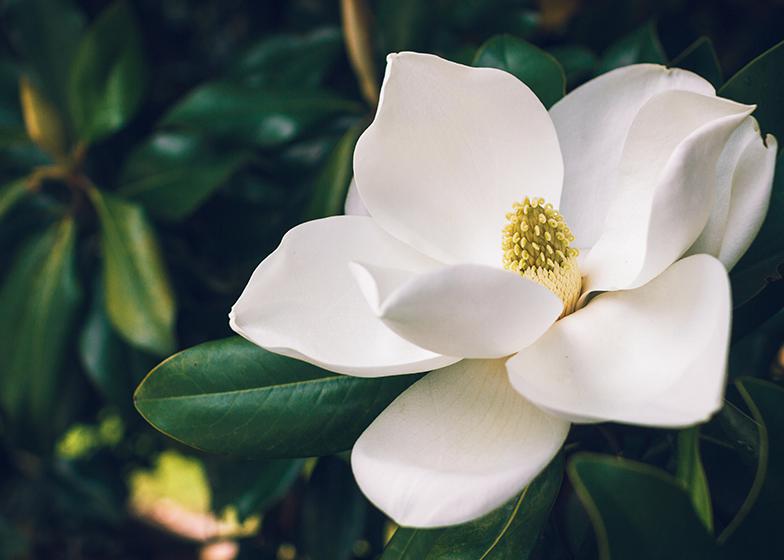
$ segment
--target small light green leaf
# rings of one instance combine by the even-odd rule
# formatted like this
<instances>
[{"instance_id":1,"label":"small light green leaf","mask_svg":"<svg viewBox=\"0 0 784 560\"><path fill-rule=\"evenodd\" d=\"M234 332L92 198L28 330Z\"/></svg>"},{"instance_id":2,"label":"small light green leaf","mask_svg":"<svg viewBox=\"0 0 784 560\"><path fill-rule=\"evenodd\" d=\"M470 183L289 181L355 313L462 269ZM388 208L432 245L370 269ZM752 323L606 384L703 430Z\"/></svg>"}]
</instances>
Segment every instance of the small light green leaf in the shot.
<instances>
[{"instance_id":1,"label":"small light green leaf","mask_svg":"<svg viewBox=\"0 0 784 560\"><path fill-rule=\"evenodd\" d=\"M22 178L7 184L0 187L0 221L3 217L28 191L27 188L27 178Z\"/></svg>"},{"instance_id":2,"label":"small light green leaf","mask_svg":"<svg viewBox=\"0 0 784 560\"><path fill-rule=\"evenodd\" d=\"M750 62L725 83L718 91L718 95L743 103L754 104L758 105L753 115L759 122L763 132L772 133L780 141L784 141L784 40Z\"/></svg>"},{"instance_id":3,"label":"small light green leaf","mask_svg":"<svg viewBox=\"0 0 784 560\"><path fill-rule=\"evenodd\" d=\"M304 131L336 115L361 112L361 105L324 91L298 88L286 89L268 89L252 88L235 83L221 82L212 82L198 88L176 105L165 117L162 122L165 126L202 130L224 140L236 144L255 145L261 147L272 147L291 141Z\"/></svg>"},{"instance_id":4,"label":"small light green leaf","mask_svg":"<svg viewBox=\"0 0 784 560\"><path fill-rule=\"evenodd\" d=\"M118 0L100 15L81 42L72 65L68 92L70 110L80 139L87 142L97 140L123 127L133 116L142 99L146 83L146 74L140 42L140 35L134 14L125 0Z\"/></svg>"},{"instance_id":5,"label":"small light green leaf","mask_svg":"<svg viewBox=\"0 0 784 560\"><path fill-rule=\"evenodd\" d=\"M641 560L655 560L665 558L711 559L717 557L717 547L697 515L688 494L677 480L664 471L645 464L604 455L580 453L573 457L568 467L569 477L592 522L597 538L600 556L602 560L633 558Z\"/></svg>"},{"instance_id":6,"label":"small light green leaf","mask_svg":"<svg viewBox=\"0 0 784 560\"><path fill-rule=\"evenodd\" d=\"M489 39L478 51L472 64L477 67L490 67L502 69L514 75L529 87L539 98L547 109L564 96L566 79L563 69L556 59L548 53L521 39L508 35L500 35Z\"/></svg>"},{"instance_id":7,"label":"small light green leaf","mask_svg":"<svg viewBox=\"0 0 784 560\"><path fill-rule=\"evenodd\" d=\"M720 88L723 82L723 74L715 50L711 41L708 37L703 36L698 39L672 60L670 67L682 68L694 72L708 80L716 89Z\"/></svg>"},{"instance_id":8,"label":"small light green leaf","mask_svg":"<svg viewBox=\"0 0 784 560\"><path fill-rule=\"evenodd\" d=\"M368 122L363 121L350 128L339 141L328 158L322 170L316 178L310 200L305 213L305 219L313 219L342 214L349 185L353 175L353 158L354 148L359 137L366 127Z\"/></svg>"},{"instance_id":9,"label":"small light green leaf","mask_svg":"<svg viewBox=\"0 0 784 560\"><path fill-rule=\"evenodd\" d=\"M322 28L307 34L299 35L282 34L266 37L241 54L228 73L228 78L252 87L275 88L306 88L318 86L342 53L343 45L340 30L336 28Z\"/></svg>"},{"instance_id":10,"label":"small light green leaf","mask_svg":"<svg viewBox=\"0 0 784 560\"><path fill-rule=\"evenodd\" d=\"M784 447L781 443L784 432L784 389L772 383L760 379L745 378L737 381L736 386L757 423L759 431L760 449L758 465L753 483L746 499L734 518L719 536L719 542L723 543L727 558L749 558L753 559L780 558L784 553L784 539L781 535L781 520L784 515Z\"/></svg>"},{"instance_id":11,"label":"small light green leaf","mask_svg":"<svg viewBox=\"0 0 784 560\"><path fill-rule=\"evenodd\" d=\"M541 530L549 516L551 509L560 489L563 475L563 458L560 454L529 486L511 500L496 510L473 522L443 529L423 529L399 528L386 547L381 560L503 560L509 558L523 560L531 558Z\"/></svg>"},{"instance_id":12,"label":"small light green leaf","mask_svg":"<svg viewBox=\"0 0 784 560\"><path fill-rule=\"evenodd\" d=\"M421 376L407 375L373 379L354 377L327 372L313 365L266 351L238 337L232 337L199 345L174 355L154 368L139 386L134 396L136 408L156 429L183 443L204 451L251 457L306 457L330 454L350 448L365 428L393 399Z\"/></svg>"},{"instance_id":13,"label":"small light green leaf","mask_svg":"<svg viewBox=\"0 0 784 560\"><path fill-rule=\"evenodd\" d=\"M654 21L650 22L639 29L623 37L609 48L602 56L596 74L601 74L619 67L640 63L648 63L667 64L667 57L659 40Z\"/></svg>"},{"instance_id":14,"label":"small light green leaf","mask_svg":"<svg viewBox=\"0 0 784 560\"><path fill-rule=\"evenodd\" d=\"M133 152L125 163L121 172L119 194L143 205L153 216L166 221L178 221L188 216L209 198L247 159L249 155L237 150L220 150L198 134L186 131L163 131L157 133Z\"/></svg>"},{"instance_id":15,"label":"small light green leaf","mask_svg":"<svg viewBox=\"0 0 784 560\"><path fill-rule=\"evenodd\" d=\"M713 527L713 516L710 492L700 456L699 441L699 426L681 430L678 434L677 445L677 458L676 477L685 487L700 518L708 530L712 533Z\"/></svg>"},{"instance_id":16,"label":"small light green leaf","mask_svg":"<svg viewBox=\"0 0 784 560\"><path fill-rule=\"evenodd\" d=\"M3 357L0 379L0 401L12 426L18 430L31 430L45 442L52 437L51 415L61 386L60 370L81 298L81 292L76 274L74 251L76 228L72 218L68 217L22 246L15 261L4 274L5 278L0 289L0 353Z\"/></svg>"},{"instance_id":17,"label":"small light green leaf","mask_svg":"<svg viewBox=\"0 0 784 560\"><path fill-rule=\"evenodd\" d=\"M91 187L89 194L100 220L104 265L105 293L106 307L110 321L122 336L133 345L157 355L164 355L173 351L175 343L173 329L175 310L175 304L168 278L155 234L141 207Z\"/></svg>"}]
</instances>

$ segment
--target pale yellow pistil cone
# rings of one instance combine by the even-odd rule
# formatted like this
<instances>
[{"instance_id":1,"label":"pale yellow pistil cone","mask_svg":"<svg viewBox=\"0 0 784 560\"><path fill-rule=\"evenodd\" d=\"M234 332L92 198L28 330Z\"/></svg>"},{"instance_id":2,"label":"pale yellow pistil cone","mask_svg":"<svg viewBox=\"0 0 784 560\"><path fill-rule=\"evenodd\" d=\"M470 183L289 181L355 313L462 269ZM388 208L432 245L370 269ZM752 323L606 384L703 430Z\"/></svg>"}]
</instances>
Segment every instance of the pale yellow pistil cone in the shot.
<instances>
[{"instance_id":1,"label":"pale yellow pistil cone","mask_svg":"<svg viewBox=\"0 0 784 560\"><path fill-rule=\"evenodd\" d=\"M577 265L578 250L569 246L574 241L574 237L565 222L562 215L543 199L526 197L522 203L514 203L512 212L506 214L507 223L502 232L503 266L548 288L562 300L564 306L561 317L574 311L581 292L581 275Z\"/></svg>"}]
</instances>

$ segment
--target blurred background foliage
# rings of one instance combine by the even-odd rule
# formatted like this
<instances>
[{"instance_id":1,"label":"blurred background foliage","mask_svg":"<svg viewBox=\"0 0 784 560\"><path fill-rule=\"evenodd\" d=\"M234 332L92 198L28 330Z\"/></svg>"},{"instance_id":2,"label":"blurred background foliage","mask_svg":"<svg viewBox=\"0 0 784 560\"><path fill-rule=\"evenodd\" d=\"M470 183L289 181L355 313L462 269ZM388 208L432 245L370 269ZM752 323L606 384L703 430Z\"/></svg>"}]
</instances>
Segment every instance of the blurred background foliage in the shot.
<instances>
[{"instance_id":1,"label":"blurred background foliage","mask_svg":"<svg viewBox=\"0 0 784 560\"><path fill-rule=\"evenodd\" d=\"M683 557L704 557L703 542L711 530L732 554L765 559L782 550L780 524L784 494L784 398L780 389L784 333L781 219L768 218L761 239L732 276L737 305L730 378L750 377L730 386L726 408L703 429L677 432L605 425L574 428L566 448L567 476L561 458L532 485L533 505L523 519L511 519L500 510L467 530L399 531L360 495L343 452L352 442L327 444L320 459L247 459L202 453L157 433L133 408L132 394L147 371L176 350L231 335L226 316L256 264L274 249L285 231L302 220L341 213L355 141L371 118L387 51L430 51L459 62L508 67L507 53L529 56L540 65L515 67L549 105L564 93L548 91L549 75L564 73L567 90L610 68L637 62L672 63L700 71L717 86L782 38L782 1L379 0L364 2L329 0L136 0L4 0L0 14L0 503L0 558L219 558L338 559L378 557L391 537L383 558L592 558L612 552L613 558L675 557L662 546L679 534ZM763 127L784 139L784 64L778 63L735 82L726 95L741 98L748 83L764 93L758 114ZM233 339L221 347L226 369L254 357L256 351ZM784 205L781 164L772 207ZM489 556L482 553L492 535L500 536ZM608 455L620 455L636 462L608 463ZM404 387L387 387L389 401Z\"/></svg>"}]
</instances>

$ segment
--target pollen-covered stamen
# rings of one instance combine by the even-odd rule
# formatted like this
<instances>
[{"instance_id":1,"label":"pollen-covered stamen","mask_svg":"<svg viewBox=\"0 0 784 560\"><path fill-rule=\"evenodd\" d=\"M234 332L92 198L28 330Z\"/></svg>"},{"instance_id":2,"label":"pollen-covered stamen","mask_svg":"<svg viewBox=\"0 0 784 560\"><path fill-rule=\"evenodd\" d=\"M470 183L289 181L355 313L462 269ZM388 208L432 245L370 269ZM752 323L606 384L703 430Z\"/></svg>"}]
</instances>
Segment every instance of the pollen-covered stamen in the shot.
<instances>
[{"instance_id":1,"label":"pollen-covered stamen","mask_svg":"<svg viewBox=\"0 0 784 560\"><path fill-rule=\"evenodd\" d=\"M507 213L506 217L508 222L503 231L502 247L504 268L518 273L545 286L558 296L565 304L562 316L571 313L577 304L581 288L581 277L577 264L578 250L569 246L574 241L574 237L565 222L562 215L543 199L526 197L522 203L514 203L512 212Z\"/></svg>"}]
</instances>

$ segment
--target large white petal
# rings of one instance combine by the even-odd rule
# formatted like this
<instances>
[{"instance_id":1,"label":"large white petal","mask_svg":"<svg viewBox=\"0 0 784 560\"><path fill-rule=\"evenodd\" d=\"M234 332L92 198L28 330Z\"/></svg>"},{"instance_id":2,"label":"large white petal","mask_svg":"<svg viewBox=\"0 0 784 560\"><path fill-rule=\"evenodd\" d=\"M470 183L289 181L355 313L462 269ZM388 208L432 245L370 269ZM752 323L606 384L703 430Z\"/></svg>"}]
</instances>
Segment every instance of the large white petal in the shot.
<instances>
[{"instance_id":1,"label":"large white petal","mask_svg":"<svg viewBox=\"0 0 784 560\"><path fill-rule=\"evenodd\" d=\"M617 172L626 138L637 113L653 96L668 90L686 90L708 95L714 95L714 89L706 80L690 72L652 64L640 64L620 68L599 76L571 92L552 107L550 113L557 131L565 166L564 185L560 209L576 238L576 246L589 249L601 235L608 206L618 189Z\"/></svg>"},{"instance_id":2,"label":"large white petal","mask_svg":"<svg viewBox=\"0 0 784 560\"><path fill-rule=\"evenodd\" d=\"M540 196L557 206L561 190L563 166L555 130L548 114L531 90L512 75L493 68L473 68L446 61L435 56L412 53L389 54L379 107L374 121L359 139L354 155L354 170L360 195L370 213L384 229L430 256L451 264L466 262L499 266L502 258L500 233L513 203L521 200L525 195Z\"/></svg>"},{"instance_id":3,"label":"large white petal","mask_svg":"<svg viewBox=\"0 0 784 560\"><path fill-rule=\"evenodd\" d=\"M471 358L494 358L506 356L532 343L543 334L562 312L563 304L550 290L513 272L488 266L468 264L447 266L431 272L416 274L401 270L354 263L355 277L371 306L383 322L402 337L421 347L441 354Z\"/></svg>"},{"instance_id":4,"label":"large white petal","mask_svg":"<svg viewBox=\"0 0 784 560\"><path fill-rule=\"evenodd\" d=\"M509 360L507 366L512 384L534 404L576 422L605 420L652 426L684 426L704 421L721 406L724 389L730 325L730 290L726 270L718 260L708 255L695 255L678 261L657 278L635 290L603 293L597 296L584 308L560 320L538 341Z\"/></svg>"},{"instance_id":5,"label":"large white petal","mask_svg":"<svg viewBox=\"0 0 784 560\"><path fill-rule=\"evenodd\" d=\"M676 260L696 241L708 220L715 198L715 179L718 160L730 136L754 108L727 100L685 91L668 91L655 96L639 112L633 123L626 141L619 168L619 188L609 207L603 232L582 263L586 291L625 289L637 287L652 279Z\"/></svg>"},{"instance_id":6,"label":"large white petal","mask_svg":"<svg viewBox=\"0 0 784 560\"><path fill-rule=\"evenodd\" d=\"M758 133L744 152L733 175L731 200L725 230L718 257L728 269L732 268L740 259L750 246L760 229L765 218L768 209L776 164L777 144L776 138L768 133L764 142Z\"/></svg>"},{"instance_id":7,"label":"large white petal","mask_svg":"<svg viewBox=\"0 0 784 560\"><path fill-rule=\"evenodd\" d=\"M559 450L568 432L569 423L542 412L519 395L510 385L502 360L463 361L427 375L409 388L375 419L358 440L353 449L351 461L356 480L367 497L397 523L404 526L431 527L462 523L484 515L502 504L528 484L550 461Z\"/></svg>"},{"instance_id":8,"label":"large white petal","mask_svg":"<svg viewBox=\"0 0 784 560\"><path fill-rule=\"evenodd\" d=\"M352 177L349 186L344 206L344 211L345 215L369 216L369 213L361 198L356 184L356 180Z\"/></svg>"},{"instance_id":9,"label":"large white petal","mask_svg":"<svg viewBox=\"0 0 784 560\"><path fill-rule=\"evenodd\" d=\"M250 341L272 351L304 360L336 372L368 377L425 371L456 362L457 358L445 357L420 348L396 335L373 314L351 275L349 263L357 258L370 263L380 263L423 272L439 268L440 264L418 253L386 233L368 217L340 216L305 223L289 231L283 238L279 247L258 266L230 314L230 327Z\"/></svg>"}]
</instances>

